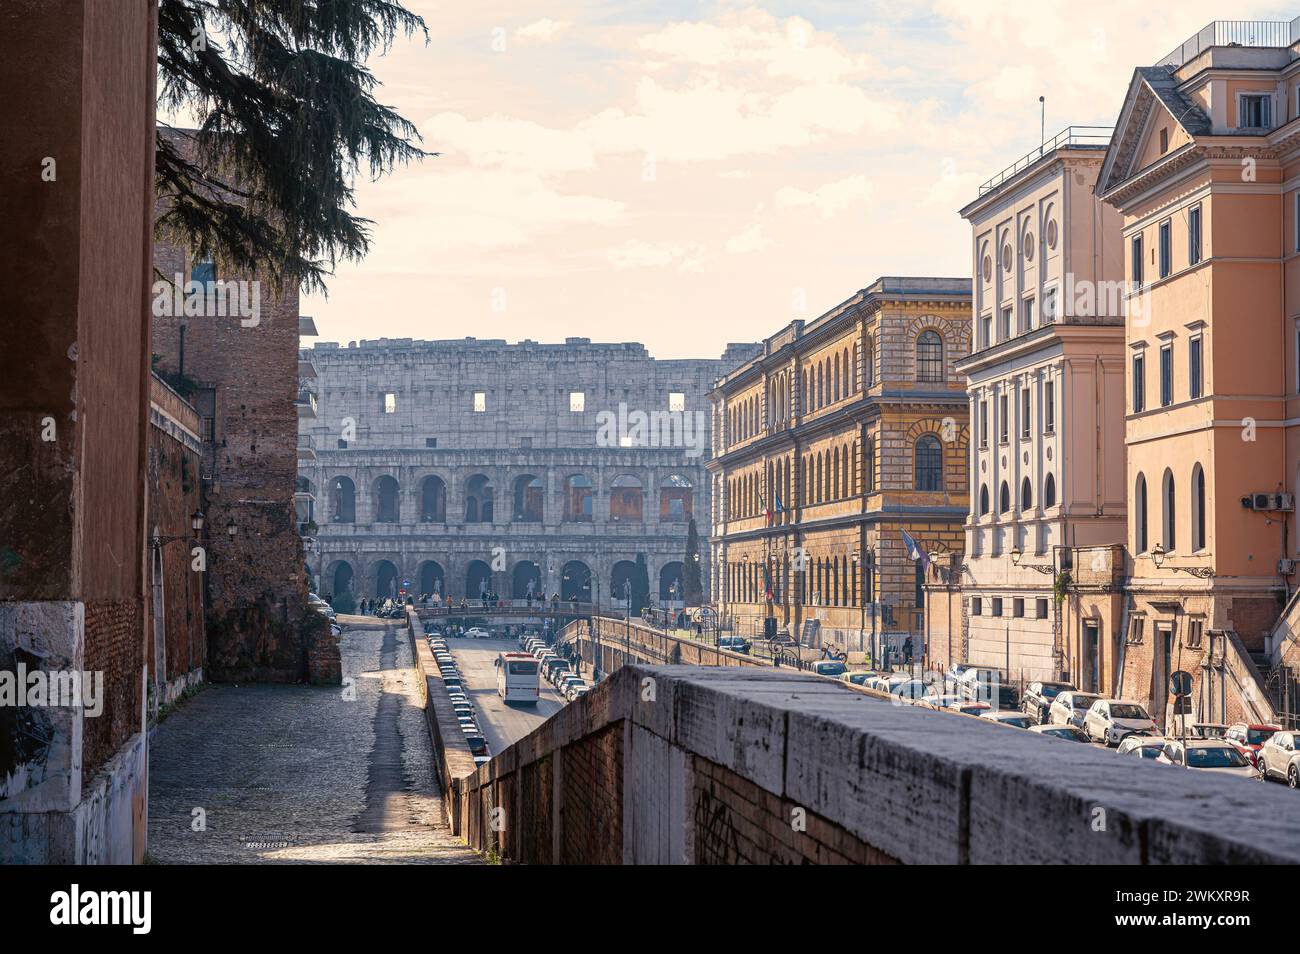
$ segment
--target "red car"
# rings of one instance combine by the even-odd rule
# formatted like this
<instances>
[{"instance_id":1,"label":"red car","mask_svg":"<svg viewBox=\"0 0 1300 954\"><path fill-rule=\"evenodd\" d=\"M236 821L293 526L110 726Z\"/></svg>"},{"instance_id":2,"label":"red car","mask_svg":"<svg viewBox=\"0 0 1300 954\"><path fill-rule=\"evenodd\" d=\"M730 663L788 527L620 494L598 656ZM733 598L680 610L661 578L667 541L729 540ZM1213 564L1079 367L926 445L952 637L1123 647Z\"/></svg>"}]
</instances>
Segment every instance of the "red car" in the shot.
<instances>
[{"instance_id":1,"label":"red car","mask_svg":"<svg viewBox=\"0 0 1300 954\"><path fill-rule=\"evenodd\" d=\"M1258 767L1258 754L1261 747L1275 732L1280 731L1281 727L1277 725L1267 724L1253 724L1237 723L1228 727L1224 738L1245 754L1252 764Z\"/></svg>"}]
</instances>

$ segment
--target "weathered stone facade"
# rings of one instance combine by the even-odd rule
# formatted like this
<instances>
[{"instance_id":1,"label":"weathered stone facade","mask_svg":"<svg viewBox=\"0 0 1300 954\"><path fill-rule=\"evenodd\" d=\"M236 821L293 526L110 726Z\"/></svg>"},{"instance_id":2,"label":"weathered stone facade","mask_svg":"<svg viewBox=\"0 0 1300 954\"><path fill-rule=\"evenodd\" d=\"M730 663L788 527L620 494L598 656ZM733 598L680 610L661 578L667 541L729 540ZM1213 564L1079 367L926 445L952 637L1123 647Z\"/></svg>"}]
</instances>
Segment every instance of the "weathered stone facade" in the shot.
<instances>
[{"instance_id":1,"label":"weathered stone facade","mask_svg":"<svg viewBox=\"0 0 1300 954\"><path fill-rule=\"evenodd\" d=\"M476 598L485 587L505 598L522 598L530 592L619 603L638 554L646 554L652 598L661 603L677 593L690 517L709 513L709 491L703 464L709 450L708 388L719 375L752 354L755 346L732 345L720 360L654 360L639 343L595 344L582 337L551 344L469 339L452 341L388 340L319 344L306 354L315 371L316 416L300 422L299 529L310 539L308 559L324 596L348 590L358 598L410 594Z\"/></svg>"},{"instance_id":2,"label":"weathered stone facade","mask_svg":"<svg viewBox=\"0 0 1300 954\"><path fill-rule=\"evenodd\" d=\"M916 564L906 553L902 530L911 534L925 551L959 551L967 497L967 406L956 360L969 351L969 279L882 278L812 322L796 321L765 341L763 354L726 377L713 391L716 455L709 465L713 481L713 586L722 611L743 632L757 631L764 617L775 616L778 627L812 645L829 644L852 650L868 650L874 633L890 633L896 648L907 635L926 632Z\"/></svg>"}]
</instances>

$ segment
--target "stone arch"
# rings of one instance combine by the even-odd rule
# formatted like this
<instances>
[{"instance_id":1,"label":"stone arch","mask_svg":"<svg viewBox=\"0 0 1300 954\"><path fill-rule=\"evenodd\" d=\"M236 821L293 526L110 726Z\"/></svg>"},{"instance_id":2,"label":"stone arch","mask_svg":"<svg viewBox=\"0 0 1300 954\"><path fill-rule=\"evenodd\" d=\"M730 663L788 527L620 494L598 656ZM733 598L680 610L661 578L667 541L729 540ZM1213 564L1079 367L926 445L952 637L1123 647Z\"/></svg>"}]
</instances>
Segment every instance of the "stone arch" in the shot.
<instances>
[{"instance_id":1,"label":"stone arch","mask_svg":"<svg viewBox=\"0 0 1300 954\"><path fill-rule=\"evenodd\" d=\"M659 518L661 522L687 522L693 514L694 489L691 481L682 474L670 474L660 482L660 509Z\"/></svg>"},{"instance_id":2,"label":"stone arch","mask_svg":"<svg viewBox=\"0 0 1300 954\"><path fill-rule=\"evenodd\" d=\"M530 596L534 598L545 598L540 566L533 560L521 560L515 564L511 576L512 589L511 594L511 599L524 599Z\"/></svg>"},{"instance_id":3,"label":"stone arch","mask_svg":"<svg viewBox=\"0 0 1300 954\"><path fill-rule=\"evenodd\" d=\"M400 519L400 487L396 478L391 475L386 474L376 478L372 486L373 510L375 523L398 523Z\"/></svg>"},{"instance_id":4,"label":"stone arch","mask_svg":"<svg viewBox=\"0 0 1300 954\"><path fill-rule=\"evenodd\" d=\"M445 571L439 563L433 560L426 560L420 563L417 572L417 594L428 595L446 596L447 592Z\"/></svg>"},{"instance_id":5,"label":"stone arch","mask_svg":"<svg viewBox=\"0 0 1300 954\"><path fill-rule=\"evenodd\" d=\"M636 562L632 560L619 560L612 565L610 573L610 595L613 600L625 600L627 596L624 585L629 582L634 583L636 575Z\"/></svg>"},{"instance_id":6,"label":"stone arch","mask_svg":"<svg viewBox=\"0 0 1300 954\"><path fill-rule=\"evenodd\" d=\"M580 560L570 560L563 565L560 580L560 594L563 600L567 601L571 600L576 596L579 602L592 603L592 594L593 572L587 564Z\"/></svg>"},{"instance_id":7,"label":"stone arch","mask_svg":"<svg viewBox=\"0 0 1300 954\"><path fill-rule=\"evenodd\" d=\"M593 483L587 476L581 473L567 475L564 481L564 503L563 520L567 522L592 522L594 518L594 503L595 493Z\"/></svg>"},{"instance_id":8,"label":"stone arch","mask_svg":"<svg viewBox=\"0 0 1300 954\"><path fill-rule=\"evenodd\" d=\"M615 477L611 483L610 500L610 521L638 522L644 520L644 503L643 482L633 474L624 473Z\"/></svg>"},{"instance_id":9,"label":"stone arch","mask_svg":"<svg viewBox=\"0 0 1300 954\"><path fill-rule=\"evenodd\" d=\"M493 522L494 490L490 477L481 473L475 473L465 480L465 523L489 523Z\"/></svg>"},{"instance_id":10,"label":"stone arch","mask_svg":"<svg viewBox=\"0 0 1300 954\"><path fill-rule=\"evenodd\" d=\"M447 490L445 481L439 475L427 475L420 482L420 522L427 523L446 523Z\"/></svg>"},{"instance_id":11,"label":"stone arch","mask_svg":"<svg viewBox=\"0 0 1300 954\"><path fill-rule=\"evenodd\" d=\"M669 600L682 601L683 597L683 563L679 561L671 561L662 565L659 571L659 601L664 602Z\"/></svg>"},{"instance_id":12,"label":"stone arch","mask_svg":"<svg viewBox=\"0 0 1300 954\"><path fill-rule=\"evenodd\" d=\"M370 570L370 581L375 596L380 599L392 598L396 600L401 581L399 569L393 561L382 558L372 562Z\"/></svg>"},{"instance_id":13,"label":"stone arch","mask_svg":"<svg viewBox=\"0 0 1300 954\"><path fill-rule=\"evenodd\" d=\"M539 523L543 521L545 488L543 480L534 474L528 473L517 476L512 483L512 522Z\"/></svg>"},{"instance_id":14,"label":"stone arch","mask_svg":"<svg viewBox=\"0 0 1300 954\"><path fill-rule=\"evenodd\" d=\"M492 573L490 565L483 560L475 559L467 563L466 574L465 595L467 599L478 600L484 592L491 591L492 587Z\"/></svg>"},{"instance_id":15,"label":"stone arch","mask_svg":"<svg viewBox=\"0 0 1300 954\"><path fill-rule=\"evenodd\" d=\"M351 478L344 475L337 475L330 480L330 516L331 522L340 523L356 523L356 496L355 483Z\"/></svg>"},{"instance_id":16,"label":"stone arch","mask_svg":"<svg viewBox=\"0 0 1300 954\"><path fill-rule=\"evenodd\" d=\"M355 593L355 567L350 559L337 559L328 564L324 576L331 586L330 592L333 597L345 592Z\"/></svg>"}]
</instances>

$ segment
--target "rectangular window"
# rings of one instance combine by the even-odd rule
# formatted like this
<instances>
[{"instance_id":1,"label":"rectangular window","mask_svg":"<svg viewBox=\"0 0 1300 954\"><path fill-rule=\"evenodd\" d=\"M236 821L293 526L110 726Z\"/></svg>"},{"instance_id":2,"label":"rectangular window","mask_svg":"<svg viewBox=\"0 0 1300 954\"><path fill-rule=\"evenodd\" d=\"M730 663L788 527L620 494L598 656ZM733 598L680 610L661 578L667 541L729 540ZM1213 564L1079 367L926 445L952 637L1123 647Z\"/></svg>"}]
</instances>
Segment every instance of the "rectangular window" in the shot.
<instances>
[{"instance_id":1,"label":"rectangular window","mask_svg":"<svg viewBox=\"0 0 1300 954\"><path fill-rule=\"evenodd\" d=\"M1201 261L1202 253L1202 207L1198 205L1190 209L1188 215L1188 257L1189 265L1196 265Z\"/></svg>"},{"instance_id":2,"label":"rectangular window","mask_svg":"<svg viewBox=\"0 0 1300 954\"><path fill-rule=\"evenodd\" d=\"M1172 358L1172 344L1162 346L1160 354L1160 400L1161 406L1167 406L1173 403Z\"/></svg>"},{"instance_id":3,"label":"rectangular window","mask_svg":"<svg viewBox=\"0 0 1300 954\"><path fill-rule=\"evenodd\" d=\"M339 449L346 449L348 446L348 441L345 439L337 439L337 445Z\"/></svg>"},{"instance_id":4,"label":"rectangular window","mask_svg":"<svg viewBox=\"0 0 1300 954\"><path fill-rule=\"evenodd\" d=\"M1044 431L1047 433L1054 433L1055 403L1055 391L1054 380L1049 378L1044 383Z\"/></svg>"},{"instance_id":5,"label":"rectangular window","mask_svg":"<svg viewBox=\"0 0 1300 954\"><path fill-rule=\"evenodd\" d=\"M981 320L980 345L983 349L992 345L992 314L982 316ZM1296 194L1300 199L1300 193ZM1300 203L1296 206L1300 209ZM1300 250L1300 245L1297 249Z\"/></svg>"},{"instance_id":6,"label":"rectangular window","mask_svg":"<svg viewBox=\"0 0 1300 954\"><path fill-rule=\"evenodd\" d=\"M685 395L681 392L670 392L668 401L669 407L669 411L674 412L681 412L685 410Z\"/></svg>"},{"instance_id":7,"label":"rectangular window","mask_svg":"<svg viewBox=\"0 0 1300 954\"><path fill-rule=\"evenodd\" d=\"M571 413L582 413L585 409L585 392L570 392L569 397L569 405Z\"/></svg>"},{"instance_id":8,"label":"rectangular window","mask_svg":"<svg viewBox=\"0 0 1300 954\"><path fill-rule=\"evenodd\" d=\"M1143 286L1143 240L1141 232L1132 238L1131 247L1132 252L1131 256L1132 282L1138 287Z\"/></svg>"},{"instance_id":9,"label":"rectangular window","mask_svg":"<svg viewBox=\"0 0 1300 954\"><path fill-rule=\"evenodd\" d=\"M1023 618L1025 614L1024 599L1022 598L1014 598L1013 603L1013 618Z\"/></svg>"},{"instance_id":10,"label":"rectangular window","mask_svg":"<svg viewBox=\"0 0 1300 954\"><path fill-rule=\"evenodd\" d=\"M1054 322L1057 318L1057 311L1058 293L1056 288L1045 289L1043 296L1042 323L1047 324Z\"/></svg>"},{"instance_id":11,"label":"rectangular window","mask_svg":"<svg viewBox=\"0 0 1300 954\"><path fill-rule=\"evenodd\" d=\"M437 448L437 438L426 437L426 448Z\"/></svg>"},{"instance_id":12,"label":"rectangular window","mask_svg":"<svg viewBox=\"0 0 1300 954\"><path fill-rule=\"evenodd\" d=\"M1049 610L1049 601L1045 598L1036 599L1037 619L1047 619Z\"/></svg>"},{"instance_id":13,"label":"rectangular window","mask_svg":"<svg viewBox=\"0 0 1300 954\"><path fill-rule=\"evenodd\" d=\"M1242 94L1239 98L1239 128L1262 129L1271 129L1271 96L1267 94Z\"/></svg>"},{"instance_id":14,"label":"rectangular window","mask_svg":"<svg viewBox=\"0 0 1300 954\"><path fill-rule=\"evenodd\" d=\"M999 397L999 405L998 409L999 417L999 439L1001 443L1005 443L1009 440L1008 413L1008 397L1006 393L1002 393Z\"/></svg>"},{"instance_id":15,"label":"rectangular window","mask_svg":"<svg viewBox=\"0 0 1300 954\"><path fill-rule=\"evenodd\" d=\"M1009 340L1012 336L1012 308L1009 306L1002 308L1001 317L1001 340Z\"/></svg>"},{"instance_id":16,"label":"rectangular window","mask_svg":"<svg viewBox=\"0 0 1300 954\"><path fill-rule=\"evenodd\" d=\"M201 260L194 263L191 272L191 280L197 283L205 285L216 281L215 263L210 260Z\"/></svg>"},{"instance_id":17,"label":"rectangular window","mask_svg":"<svg viewBox=\"0 0 1300 954\"><path fill-rule=\"evenodd\" d=\"M979 406L979 432L980 448L988 448L988 402L982 399ZM1300 341L1300 333L1298 333L1297 340Z\"/></svg>"},{"instance_id":18,"label":"rectangular window","mask_svg":"<svg viewBox=\"0 0 1300 954\"><path fill-rule=\"evenodd\" d=\"M1168 127L1161 129L1159 134L1160 152L1162 154L1167 153L1169 142Z\"/></svg>"},{"instance_id":19,"label":"rectangular window","mask_svg":"<svg viewBox=\"0 0 1300 954\"><path fill-rule=\"evenodd\" d=\"M396 410L396 395L393 393L385 393L383 401L383 412L386 414L393 414Z\"/></svg>"},{"instance_id":20,"label":"rectangular window","mask_svg":"<svg viewBox=\"0 0 1300 954\"><path fill-rule=\"evenodd\" d=\"M473 392L473 410L477 413L481 413L486 411L486 392Z\"/></svg>"},{"instance_id":21,"label":"rectangular window","mask_svg":"<svg viewBox=\"0 0 1300 954\"><path fill-rule=\"evenodd\" d=\"M1202 379L1202 338L1198 336L1189 340L1189 397L1193 399L1201 397L1203 388Z\"/></svg>"},{"instance_id":22,"label":"rectangular window","mask_svg":"<svg viewBox=\"0 0 1300 954\"><path fill-rule=\"evenodd\" d=\"M978 616L982 614L982 599L979 597L971 597L971 615Z\"/></svg>"},{"instance_id":23,"label":"rectangular window","mask_svg":"<svg viewBox=\"0 0 1300 954\"><path fill-rule=\"evenodd\" d=\"M991 600L991 616L996 617L1002 617L1002 598L998 597L993 597Z\"/></svg>"},{"instance_id":24,"label":"rectangular window","mask_svg":"<svg viewBox=\"0 0 1300 954\"><path fill-rule=\"evenodd\" d=\"M1145 362L1144 355L1138 354L1133 356L1132 363L1132 409L1134 413L1142 412L1145 408L1145 391L1144 368Z\"/></svg>"},{"instance_id":25,"label":"rectangular window","mask_svg":"<svg viewBox=\"0 0 1300 954\"><path fill-rule=\"evenodd\" d=\"M1171 222L1167 220L1159 225L1158 235L1159 243L1159 278L1165 278L1170 274L1172 265Z\"/></svg>"},{"instance_id":26,"label":"rectangular window","mask_svg":"<svg viewBox=\"0 0 1300 954\"><path fill-rule=\"evenodd\" d=\"M1021 412L1020 431L1022 438L1028 438L1031 433L1031 393L1028 387L1021 389L1020 412Z\"/></svg>"},{"instance_id":27,"label":"rectangular window","mask_svg":"<svg viewBox=\"0 0 1300 954\"><path fill-rule=\"evenodd\" d=\"M1027 298L1022 301L1022 317L1023 321L1022 330L1027 331L1033 330L1034 326L1034 312L1035 300L1032 298Z\"/></svg>"}]
</instances>

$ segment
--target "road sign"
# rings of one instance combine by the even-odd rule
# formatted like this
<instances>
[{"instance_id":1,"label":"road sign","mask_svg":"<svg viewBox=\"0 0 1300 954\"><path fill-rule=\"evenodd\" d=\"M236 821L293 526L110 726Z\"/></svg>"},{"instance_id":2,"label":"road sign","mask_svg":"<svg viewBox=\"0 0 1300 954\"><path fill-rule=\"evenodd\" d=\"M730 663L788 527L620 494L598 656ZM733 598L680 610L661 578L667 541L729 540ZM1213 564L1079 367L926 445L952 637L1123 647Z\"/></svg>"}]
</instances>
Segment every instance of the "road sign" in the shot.
<instances>
[{"instance_id":1,"label":"road sign","mask_svg":"<svg viewBox=\"0 0 1300 954\"><path fill-rule=\"evenodd\" d=\"M1173 711L1175 715L1187 715L1192 713L1192 706L1190 697L1185 695L1180 695L1175 698Z\"/></svg>"},{"instance_id":2,"label":"road sign","mask_svg":"<svg viewBox=\"0 0 1300 954\"><path fill-rule=\"evenodd\" d=\"M1176 696L1189 696L1192 691L1192 676L1186 671L1178 670L1171 673L1169 680L1169 689L1170 693Z\"/></svg>"}]
</instances>

